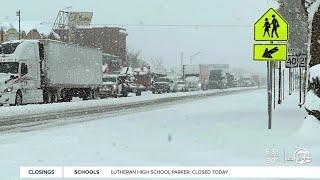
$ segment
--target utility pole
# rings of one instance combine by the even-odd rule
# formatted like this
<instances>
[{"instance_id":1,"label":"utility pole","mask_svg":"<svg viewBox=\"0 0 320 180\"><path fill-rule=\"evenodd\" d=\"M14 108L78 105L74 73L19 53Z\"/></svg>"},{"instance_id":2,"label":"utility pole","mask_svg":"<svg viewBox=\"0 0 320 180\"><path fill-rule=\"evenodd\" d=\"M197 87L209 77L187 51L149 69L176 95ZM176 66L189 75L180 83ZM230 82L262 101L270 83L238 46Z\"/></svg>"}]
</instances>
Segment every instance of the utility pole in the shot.
<instances>
[{"instance_id":1,"label":"utility pole","mask_svg":"<svg viewBox=\"0 0 320 180\"><path fill-rule=\"evenodd\" d=\"M18 29L19 33L19 41L21 38L21 13L20 8L16 13L17 17L18 15L19 27L19 31Z\"/></svg>"},{"instance_id":2,"label":"utility pole","mask_svg":"<svg viewBox=\"0 0 320 180\"><path fill-rule=\"evenodd\" d=\"M200 52L198 52L190 56L190 64L192 64L193 57L197 56L198 55L202 53Z\"/></svg>"},{"instance_id":3,"label":"utility pole","mask_svg":"<svg viewBox=\"0 0 320 180\"><path fill-rule=\"evenodd\" d=\"M0 34L0 42L1 44L4 40L4 34L3 27L1 25Z\"/></svg>"},{"instance_id":4,"label":"utility pole","mask_svg":"<svg viewBox=\"0 0 320 180\"><path fill-rule=\"evenodd\" d=\"M183 64L184 58L184 54L182 51L180 55L181 69L181 76L183 79Z\"/></svg>"}]
</instances>

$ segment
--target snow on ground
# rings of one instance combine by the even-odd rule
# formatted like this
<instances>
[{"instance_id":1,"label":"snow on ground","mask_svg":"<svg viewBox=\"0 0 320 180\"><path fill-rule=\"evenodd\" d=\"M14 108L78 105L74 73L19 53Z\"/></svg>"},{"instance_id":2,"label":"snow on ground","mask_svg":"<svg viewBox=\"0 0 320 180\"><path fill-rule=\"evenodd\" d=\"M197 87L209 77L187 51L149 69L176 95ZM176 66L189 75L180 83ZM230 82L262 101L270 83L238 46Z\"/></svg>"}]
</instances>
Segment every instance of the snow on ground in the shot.
<instances>
[{"instance_id":1,"label":"snow on ground","mask_svg":"<svg viewBox=\"0 0 320 180\"><path fill-rule=\"evenodd\" d=\"M262 165L266 165L266 151L270 148L279 148L281 154L284 150L288 155L292 155L292 151L299 147L307 148L312 154L312 165L320 165L320 153L319 128L314 127L316 120L308 121L304 119L305 113L303 109L299 109L297 95L285 98L285 103L274 112L273 129L267 131L266 90L257 90L238 94L194 100L181 104L177 103L169 106L161 106L157 109L114 117L97 117L98 120L79 123L58 127L40 129L36 131L2 134L0 138L0 175L1 179L18 179L20 166L106 166L110 165L155 166L184 166L193 165L197 166L234 165ZM284 156L279 158L281 165L296 165L292 162L284 162Z\"/></svg>"},{"instance_id":2,"label":"snow on ground","mask_svg":"<svg viewBox=\"0 0 320 180\"><path fill-rule=\"evenodd\" d=\"M249 88L230 88L232 89L220 90L197 91L191 92L181 92L177 93L159 94L153 94L149 92L145 92L141 97L136 97L132 94L129 95L133 97L123 98L112 98L84 101L79 100L79 98L73 98L74 102L59 103L51 104L34 104L16 107L0 107L0 121L2 117L6 117L14 115L15 116L20 116L33 114L48 113L53 113L59 111L65 111L79 109L89 108L110 105L117 105L138 102L142 102L151 100L155 100L164 98L188 96L202 94L207 94L215 92L228 91L232 91L242 89L251 89Z\"/></svg>"},{"instance_id":3,"label":"snow on ground","mask_svg":"<svg viewBox=\"0 0 320 180\"><path fill-rule=\"evenodd\" d=\"M312 82L316 80L317 77L319 80L320 76L320 64L319 64L317 65L316 65L310 68L310 81Z\"/></svg>"}]
</instances>

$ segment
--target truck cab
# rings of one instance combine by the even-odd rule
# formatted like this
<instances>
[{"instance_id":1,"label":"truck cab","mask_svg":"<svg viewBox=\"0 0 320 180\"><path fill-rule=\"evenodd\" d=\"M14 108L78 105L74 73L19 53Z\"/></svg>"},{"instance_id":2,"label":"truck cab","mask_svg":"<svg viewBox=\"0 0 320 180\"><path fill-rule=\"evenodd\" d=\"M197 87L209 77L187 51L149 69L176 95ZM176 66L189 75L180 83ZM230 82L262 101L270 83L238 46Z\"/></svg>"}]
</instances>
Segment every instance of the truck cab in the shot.
<instances>
[{"instance_id":1,"label":"truck cab","mask_svg":"<svg viewBox=\"0 0 320 180\"><path fill-rule=\"evenodd\" d=\"M161 77L157 79L157 82L164 82L168 83L169 87L169 92L175 92L176 91L175 86L176 88L176 82L172 79L168 77Z\"/></svg>"},{"instance_id":2,"label":"truck cab","mask_svg":"<svg viewBox=\"0 0 320 180\"><path fill-rule=\"evenodd\" d=\"M209 81L208 88L211 89L223 89L227 87L227 79L226 72L222 69L215 69L210 71Z\"/></svg>"},{"instance_id":3,"label":"truck cab","mask_svg":"<svg viewBox=\"0 0 320 180\"><path fill-rule=\"evenodd\" d=\"M39 54L38 41L24 41L11 41L0 44L0 105L8 104L11 105L20 105L23 103L37 103L43 101L42 94L42 90L40 87L40 73Z\"/></svg>"},{"instance_id":4,"label":"truck cab","mask_svg":"<svg viewBox=\"0 0 320 180\"><path fill-rule=\"evenodd\" d=\"M185 77L186 84L188 91L200 91L202 86L201 81L199 77L199 76L194 75L190 75L190 76Z\"/></svg>"},{"instance_id":5,"label":"truck cab","mask_svg":"<svg viewBox=\"0 0 320 180\"><path fill-rule=\"evenodd\" d=\"M103 77L103 85L100 89L99 92L99 96L103 98L108 97L121 97L119 96L127 97L129 92L129 88L127 82L127 77L126 75L116 74L109 74Z\"/></svg>"}]
</instances>

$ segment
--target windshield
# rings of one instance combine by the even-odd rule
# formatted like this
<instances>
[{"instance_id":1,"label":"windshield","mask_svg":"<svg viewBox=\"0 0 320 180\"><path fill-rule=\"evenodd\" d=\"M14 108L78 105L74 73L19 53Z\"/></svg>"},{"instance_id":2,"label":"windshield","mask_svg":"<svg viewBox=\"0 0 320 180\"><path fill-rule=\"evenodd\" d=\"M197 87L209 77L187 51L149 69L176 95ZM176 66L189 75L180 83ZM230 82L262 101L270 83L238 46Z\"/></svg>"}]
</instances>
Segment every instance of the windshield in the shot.
<instances>
[{"instance_id":1,"label":"windshield","mask_svg":"<svg viewBox=\"0 0 320 180\"><path fill-rule=\"evenodd\" d=\"M17 74L19 69L19 63L17 62L0 62L0 73L8 73Z\"/></svg>"},{"instance_id":2,"label":"windshield","mask_svg":"<svg viewBox=\"0 0 320 180\"><path fill-rule=\"evenodd\" d=\"M103 78L103 82L112 82L116 83L116 77L105 77L107 78Z\"/></svg>"},{"instance_id":3,"label":"windshield","mask_svg":"<svg viewBox=\"0 0 320 180\"><path fill-rule=\"evenodd\" d=\"M15 43L5 43L0 45L0 54L10 54L14 53L14 52L19 44L21 43L19 42Z\"/></svg>"}]
</instances>

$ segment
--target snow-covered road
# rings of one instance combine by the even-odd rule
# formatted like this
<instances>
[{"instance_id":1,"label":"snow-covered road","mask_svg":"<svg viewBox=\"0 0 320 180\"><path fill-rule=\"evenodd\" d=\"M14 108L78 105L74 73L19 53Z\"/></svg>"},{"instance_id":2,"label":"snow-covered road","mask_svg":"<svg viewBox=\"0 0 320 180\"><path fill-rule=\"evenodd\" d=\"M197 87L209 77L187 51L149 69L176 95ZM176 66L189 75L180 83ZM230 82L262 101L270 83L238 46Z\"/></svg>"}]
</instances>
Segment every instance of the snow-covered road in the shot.
<instances>
[{"instance_id":1,"label":"snow-covered road","mask_svg":"<svg viewBox=\"0 0 320 180\"><path fill-rule=\"evenodd\" d=\"M106 113L114 115L128 113L128 110L135 111L139 110L139 108L150 108L157 105L191 99L204 98L211 96L220 96L230 94L240 93L244 91L248 91L257 89L257 87L249 87L247 88L233 88L227 89L202 91L161 94L153 94L145 92L142 97L135 97L115 99L113 98L84 101L79 99L73 102L58 103L50 104L37 104L13 107L1 107L0 116L0 131L6 131L14 129L14 130L33 126L37 126L50 123L54 123L60 120L63 123L70 123L74 121L74 119L84 119L80 116L90 116L93 114L104 114Z\"/></svg>"},{"instance_id":2,"label":"snow-covered road","mask_svg":"<svg viewBox=\"0 0 320 180\"><path fill-rule=\"evenodd\" d=\"M96 166L123 165L146 166L151 165L170 166L181 165L185 166L192 165L206 166L223 165L266 165L267 151L274 150L279 150L279 159L276 165L298 165L293 162L286 162L284 155L289 156L299 147L307 148L312 156L312 163L307 165L320 165L320 143L318 139L320 132L315 126L317 121L305 120L305 111L297 108L298 102L297 96L286 97L284 105L278 107L274 114L273 129L267 131L266 90L256 90L239 94L216 97L212 97L170 105L131 114L114 117L103 117L103 115L95 116L96 120L61 126L49 127L31 131L15 133L1 134L0 141L0 164L1 170L0 175L1 179L19 179L19 166Z\"/></svg>"}]
</instances>

